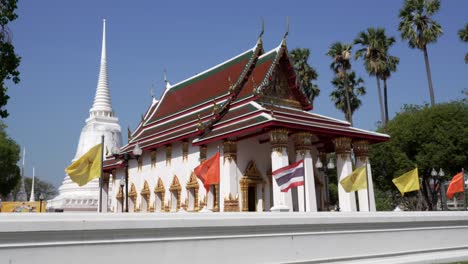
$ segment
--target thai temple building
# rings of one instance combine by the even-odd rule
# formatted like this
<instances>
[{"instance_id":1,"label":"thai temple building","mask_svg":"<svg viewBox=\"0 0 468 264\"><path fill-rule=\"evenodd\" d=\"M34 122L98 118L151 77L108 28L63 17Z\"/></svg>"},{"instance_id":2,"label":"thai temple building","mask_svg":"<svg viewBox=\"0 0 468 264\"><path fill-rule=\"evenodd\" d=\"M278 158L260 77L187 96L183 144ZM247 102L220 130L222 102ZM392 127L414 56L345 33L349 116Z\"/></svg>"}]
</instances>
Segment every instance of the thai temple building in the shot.
<instances>
[{"instance_id":1,"label":"thai temple building","mask_svg":"<svg viewBox=\"0 0 468 264\"><path fill-rule=\"evenodd\" d=\"M89 118L86 119L86 123L81 132L77 149L73 162L87 152L92 147L101 143L101 136L104 135L104 141L105 149L117 148L121 147L121 129L111 105L111 100L108 82L106 47L106 27L105 20L103 20L103 31L100 70L99 74L97 87L93 105L89 111ZM99 198L99 180L96 179L81 187L75 183L66 175L61 186L59 188L59 195L53 199L47 202L47 209L50 211L56 210L63 211L97 211Z\"/></svg>"},{"instance_id":2,"label":"thai temple building","mask_svg":"<svg viewBox=\"0 0 468 264\"><path fill-rule=\"evenodd\" d=\"M105 181L109 185L104 187L105 196L111 201L108 210L115 212L125 211L128 192L128 212L171 212L184 211L193 212L210 210L214 212L255 211L285 211L314 212L329 209L327 179L319 164L327 164L331 153L335 153L336 159L331 160L336 166L338 176L341 180L353 171L352 148L356 167L368 166L368 189L358 192L359 208L356 203L355 193L348 193L339 185L339 211L375 211L371 168L368 157L368 148L370 144L387 141L389 136L352 127L350 123L314 113L313 107L301 90L289 55L285 36L277 47L264 52L262 41L263 30L254 47L224 62L174 85L166 81L166 88L159 100L154 99L135 130L129 134L128 144L112 151L116 155L109 155L104 163ZM272 172L299 160L304 160L305 184L282 193L272 177ZM194 173L194 168L214 155L220 151L220 183L211 185L207 191ZM134 148L143 150L141 155L134 155Z\"/></svg>"}]
</instances>

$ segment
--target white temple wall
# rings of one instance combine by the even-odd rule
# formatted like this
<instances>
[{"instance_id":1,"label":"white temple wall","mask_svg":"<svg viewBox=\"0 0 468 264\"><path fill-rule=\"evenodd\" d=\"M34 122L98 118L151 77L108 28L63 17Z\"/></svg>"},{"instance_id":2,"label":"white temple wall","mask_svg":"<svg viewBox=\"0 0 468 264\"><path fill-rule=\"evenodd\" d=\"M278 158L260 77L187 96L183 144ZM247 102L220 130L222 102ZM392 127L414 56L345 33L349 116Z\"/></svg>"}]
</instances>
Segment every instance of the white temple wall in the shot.
<instances>
[{"instance_id":1,"label":"white temple wall","mask_svg":"<svg viewBox=\"0 0 468 264\"><path fill-rule=\"evenodd\" d=\"M468 260L468 213L461 211L446 212L388 212L372 213L366 212L341 214L331 213L270 213L254 214L250 213L208 214L185 213L174 215L142 214L137 217L125 213L117 217L107 214L59 214L53 215L32 213L14 214L0 213L0 263L28 264L33 263L61 264L104 263L132 263L149 261L160 263L320 263L453 263Z\"/></svg>"},{"instance_id":2,"label":"white temple wall","mask_svg":"<svg viewBox=\"0 0 468 264\"><path fill-rule=\"evenodd\" d=\"M258 210L263 208L268 210L271 206L270 196L271 190L271 180L268 176L268 172L271 171L271 157L270 159L271 147L268 142L260 144L258 140L263 139L267 138L265 135L261 135L256 137L250 138L237 142L237 163L238 173L237 171L238 179L237 184L243 175L247 167L248 163L252 160L254 160L259 171L262 177L265 182L265 187L262 189L266 192L262 196L262 190L261 186L257 186L257 193L260 199L257 200L257 206ZM239 190L239 205L242 209L242 194ZM262 197L265 197L265 202L262 201Z\"/></svg>"}]
</instances>

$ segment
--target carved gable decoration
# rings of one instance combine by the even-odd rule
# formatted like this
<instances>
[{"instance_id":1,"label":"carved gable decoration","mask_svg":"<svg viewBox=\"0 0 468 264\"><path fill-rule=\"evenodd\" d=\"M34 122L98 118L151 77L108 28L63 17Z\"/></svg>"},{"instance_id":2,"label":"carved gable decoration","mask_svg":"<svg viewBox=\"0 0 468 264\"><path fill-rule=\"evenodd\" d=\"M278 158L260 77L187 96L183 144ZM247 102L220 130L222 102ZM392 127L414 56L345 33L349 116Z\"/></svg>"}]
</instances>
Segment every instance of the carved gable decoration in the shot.
<instances>
[{"instance_id":1,"label":"carved gable decoration","mask_svg":"<svg viewBox=\"0 0 468 264\"><path fill-rule=\"evenodd\" d=\"M286 70L282 63L279 63L274 70L271 76L271 80L266 88L263 93L260 99L263 102L271 104L289 106L289 107L302 108L301 104L295 97L291 90L289 77Z\"/></svg>"},{"instance_id":2,"label":"carved gable decoration","mask_svg":"<svg viewBox=\"0 0 468 264\"><path fill-rule=\"evenodd\" d=\"M181 190L181 186L177 176L175 175L174 175L172 183L169 190L172 192L175 191L179 191Z\"/></svg>"},{"instance_id":3,"label":"carved gable decoration","mask_svg":"<svg viewBox=\"0 0 468 264\"><path fill-rule=\"evenodd\" d=\"M119 200L123 198L123 195L122 188L118 188L118 192L116 198Z\"/></svg>"},{"instance_id":4,"label":"carved gable decoration","mask_svg":"<svg viewBox=\"0 0 468 264\"><path fill-rule=\"evenodd\" d=\"M255 161L251 160L248 164L245 171L243 176L251 180L257 180L262 181L262 179L261 175L256 166L256 165Z\"/></svg>"},{"instance_id":5,"label":"carved gable decoration","mask_svg":"<svg viewBox=\"0 0 468 264\"><path fill-rule=\"evenodd\" d=\"M155 193L164 193L165 191L164 185L162 180L159 176L158 180L157 185L154 190Z\"/></svg>"},{"instance_id":6,"label":"carved gable decoration","mask_svg":"<svg viewBox=\"0 0 468 264\"><path fill-rule=\"evenodd\" d=\"M192 172L188 182L187 181L186 188L189 189L193 188L198 189L199 187L198 178L196 176L194 172Z\"/></svg>"},{"instance_id":7,"label":"carved gable decoration","mask_svg":"<svg viewBox=\"0 0 468 264\"><path fill-rule=\"evenodd\" d=\"M129 197L136 198L137 194L135 185L132 183L131 186L129 194Z\"/></svg>"},{"instance_id":8,"label":"carved gable decoration","mask_svg":"<svg viewBox=\"0 0 468 264\"><path fill-rule=\"evenodd\" d=\"M143 189L141 191L141 195L145 196L150 194L150 191L149 186L146 180L144 183Z\"/></svg>"}]
</instances>

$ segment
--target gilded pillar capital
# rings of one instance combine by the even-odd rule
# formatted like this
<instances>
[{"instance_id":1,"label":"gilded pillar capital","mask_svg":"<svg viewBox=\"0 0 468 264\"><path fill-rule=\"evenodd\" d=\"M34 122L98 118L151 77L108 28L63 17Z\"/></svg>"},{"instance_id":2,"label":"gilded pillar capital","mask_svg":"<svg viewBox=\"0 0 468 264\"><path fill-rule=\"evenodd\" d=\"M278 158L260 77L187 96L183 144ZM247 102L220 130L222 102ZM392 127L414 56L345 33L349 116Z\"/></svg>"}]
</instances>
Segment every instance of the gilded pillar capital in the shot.
<instances>
[{"instance_id":1,"label":"gilded pillar capital","mask_svg":"<svg viewBox=\"0 0 468 264\"><path fill-rule=\"evenodd\" d=\"M312 148L312 134L309 132L299 132L295 134L294 133L295 143L295 148L296 154L300 153L303 157L305 156L306 152L311 150Z\"/></svg>"},{"instance_id":2,"label":"gilded pillar capital","mask_svg":"<svg viewBox=\"0 0 468 264\"><path fill-rule=\"evenodd\" d=\"M357 141L354 141L353 143L353 147L355 156L361 160L363 162L365 162L367 157L369 156L369 142L366 140L361 140Z\"/></svg>"},{"instance_id":3,"label":"gilded pillar capital","mask_svg":"<svg viewBox=\"0 0 468 264\"><path fill-rule=\"evenodd\" d=\"M282 152L282 148L287 148L288 142L288 136L289 130L284 128L275 128L270 131L270 139L272 150L273 151Z\"/></svg>"},{"instance_id":4,"label":"gilded pillar capital","mask_svg":"<svg viewBox=\"0 0 468 264\"><path fill-rule=\"evenodd\" d=\"M224 162L226 162L226 158L229 162L233 161L237 162L237 143L236 141L228 140L223 142L223 146Z\"/></svg>"},{"instance_id":5,"label":"gilded pillar capital","mask_svg":"<svg viewBox=\"0 0 468 264\"><path fill-rule=\"evenodd\" d=\"M335 146L335 150L336 154L341 156L343 158L347 155L349 155L351 151L351 142L352 142L351 138L345 137L338 137L333 140Z\"/></svg>"}]
</instances>

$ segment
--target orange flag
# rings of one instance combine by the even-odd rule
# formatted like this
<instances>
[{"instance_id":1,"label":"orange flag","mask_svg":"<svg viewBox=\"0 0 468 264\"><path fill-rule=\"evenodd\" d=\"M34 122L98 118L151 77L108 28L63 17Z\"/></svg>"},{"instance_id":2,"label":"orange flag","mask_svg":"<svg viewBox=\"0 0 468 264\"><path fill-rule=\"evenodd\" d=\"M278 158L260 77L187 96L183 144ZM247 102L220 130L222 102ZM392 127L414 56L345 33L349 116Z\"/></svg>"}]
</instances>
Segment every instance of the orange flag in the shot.
<instances>
[{"instance_id":1,"label":"orange flag","mask_svg":"<svg viewBox=\"0 0 468 264\"><path fill-rule=\"evenodd\" d=\"M198 178L202 181L204 186L208 190L209 186L213 184L218 184L220 181L220 154L218 151L214 156L206 160L194 169L194 172Z\"/></svg>"},{"instance_id":2,"label":"orange flag","mask_svg":"<svg viewBox=\"0 0 468 264\"><path fill-rule=\"evenodd\" d=\"M461 172L457 174L451 180L446 193L447 198L452 199L455 193L462 192L464 192L464 181L463 172Z\"/></svg>"}]
</instances>

